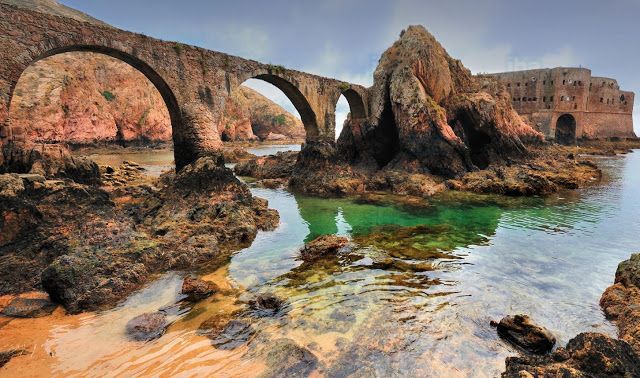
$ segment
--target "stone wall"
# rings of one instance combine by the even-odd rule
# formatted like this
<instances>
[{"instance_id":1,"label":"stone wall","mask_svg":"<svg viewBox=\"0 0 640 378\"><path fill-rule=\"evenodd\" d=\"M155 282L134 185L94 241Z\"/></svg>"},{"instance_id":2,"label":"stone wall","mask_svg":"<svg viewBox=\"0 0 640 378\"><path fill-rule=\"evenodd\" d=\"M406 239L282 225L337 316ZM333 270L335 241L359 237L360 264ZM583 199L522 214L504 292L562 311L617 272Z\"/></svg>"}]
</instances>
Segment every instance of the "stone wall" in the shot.
<instances>
[{"instance_id":1,"label":"stone wall","mask_svg":"<svg viewBox=\"0 0 640 378\"><path fill-rule=\"evenodd\" d=\"M559 68L510 72L487 75L498 79L505 87L510 94L514 108L549 139L556 138L556 121L564 114L571 114L576 120L576 138L602 138L619 137L624 138L635 137L632 118L634 99L634 92L621 91L615 79L591 76L591 70L584 68Z\"/></svg>"}]
</instances>

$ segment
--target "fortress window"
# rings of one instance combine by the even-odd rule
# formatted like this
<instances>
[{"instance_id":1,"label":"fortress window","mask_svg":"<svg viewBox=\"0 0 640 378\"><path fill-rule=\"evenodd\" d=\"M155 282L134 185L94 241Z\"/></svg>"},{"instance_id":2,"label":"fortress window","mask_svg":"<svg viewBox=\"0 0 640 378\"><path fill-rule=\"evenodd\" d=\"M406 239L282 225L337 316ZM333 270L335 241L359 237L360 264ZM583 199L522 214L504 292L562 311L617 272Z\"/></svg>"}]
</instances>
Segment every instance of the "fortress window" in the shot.
<instances>
[{"instance_id":1,"label":"fortress window","mask_svg":"<svg viewBox=\"0 0 640 378\"><path fill-rule=\"evenodd\" d=\"M518 81L517 86L520 87L520 83Z\"/></svg>"},{"instance_id":2,"label":"fortress window","mask_svg":"<svg viewBox=\"0 0 640 378\"><path fill-rule=\"evenodd\" d=\"M550 102L553 102L554 100L554 96L550 96Z\"/></svg>"},{"instance_id":3,"label":"fortress window","mask_svg":"<svg viewBox=\"0 0 640 378\"><path fill-rule=\"evenodd\" d=\"M526 102L526 98L522 98L522 101Z\"/></svg>"},{"instance_id":4,"label":"fortress window","mask_svg":"<svg viewBox=\"0 0 640 378\"><path fill-rule=\"evenodd\" d=\"M573 84L575 86L577 86L578 82L577 84L577 81L574 81Z\"/></svg>"},{"instance_id":5,"label":"fortress window","mask_svg":"<svg viewBox=\"0 0 640 378\"><path fill-rule=\"evenodd\" d=\"M578 81L578 85L581 86L582 86L582 81Z\"/></svg>"},{"instance_id":6,"label":"fortress window","mask_svg":"<svg viewBox=\"0 0 640 378\"><path fill-rule=\"evenodd\" d=\"M511 83L507 83L507 87L511 87Z\"/></svg>"},{"instance_id":7,"label":"fortress window","mask_svg":"<svg viewBox=\"0 0 640 378\"><path fill-rule=\"evenodd\" d=\"M602 104L604 101L604 100L601 96L600 101Z\"/></svg>"},{"instance_id":8,"label":"fortress window","mask_svg":"<svg viewBox=\"0 0 640 378\"><path fill-rule=\"evenodd\" d=\"M574 109L577 109L577 104L574 104Z\"/></svg>"},{"instance_id":9,"label":"fortress window","mask_svg":"<svg viewBox=\"0 0 640 378\"><path fill-rule=\"evenodd\" d=\"M566 85L566 80L563 80L563 85Z\"/></svg>"},{"instance_id":10,"label":"fortress window","mask_svg":"<svg viewBox=\"0 0 640 378\"><path fill-rule=\"evenodd\" d=\"M546 96L543 96L543 102L547 102L547 100Z\"/></svg>"},{"instance_id":11,"label":"fortress window","mask_svg":"<svg viewBox=\"0 0 640 378\"><path fill-rule=\"evenodd\" d=\"M534 97L533 100L535 102L537 102L537 97Z\"/></svg>"},{"instance_id":12,"label":"fortress window","mask_svg":"<svg viewBox=\"0 0 640 378\"><path fill-rule=\"evenodd\" d=\"M574 95L572 98L572 101L575 101L576 97Z\"/></svg>"},{"instance_id":13,"label":"fortress window","mask_svg":"<svg viewBox=\"0 0 640 378\"><path fill-rule=\"evenodd\" d=\"M621 102L625 102L625 97L626 96L622 95L621 94L620 99Z\"/></svg>"},{"instance_id":14,"label":"fortress window","mask_svg":"<svg viewBox=\"0 0 640 378\"><path fill-rule=\"evenodd\" d=\"M551 85L555 84L554 83L553 79L552 81L551 79Z\"/></svg>"},{"instance_id":15,"label":"fortress window","mask_svg":"<svg viewBox=\"0 0 640 378\"><path fill-rule=\"evenodd\" d=\"M546 85L546 80L543 80L543 85Z\"/></svg>"},{"instance_id":16,"label":"fortress window","mask_svg":"<svg viewBox=\"0 0 640 378\"><path fill-rule=\"evenodd\" d=\"M525 87L529 86L528 85L528 83L525 83Z\"/></svg>"}]
</instances>

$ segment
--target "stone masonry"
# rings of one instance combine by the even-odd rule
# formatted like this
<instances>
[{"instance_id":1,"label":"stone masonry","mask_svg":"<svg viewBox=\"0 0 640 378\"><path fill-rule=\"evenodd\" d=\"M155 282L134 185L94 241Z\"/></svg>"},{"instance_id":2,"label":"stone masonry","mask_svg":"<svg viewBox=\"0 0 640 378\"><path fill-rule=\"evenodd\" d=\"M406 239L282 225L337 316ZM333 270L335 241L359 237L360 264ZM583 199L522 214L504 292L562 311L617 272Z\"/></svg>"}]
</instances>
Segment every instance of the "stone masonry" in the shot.
<instances>
[{"instance_id":1,"label":"stone masonry","mask_svg":"<svg viewBox=\"0 0 640 378\"><path fill-rule=\"evenodd\" d=\"M335 106L342 93L350 104L352 118L365 118L368 113L366 88L356 85L225 54L179 43L165 41L103 25L98 25L18 8L0 3L0 147L26 147L29 143L20 127L12 127L8 110L14 89L23 71L34 62L52 55L74 51L102 53L122 60L140 71L155 85L165 101L170 114L174 144L176 165L178 169L202 156L215 151L222 146L217 128L229 94L249 78L257 78L273 84L285 93L300 113L306 132L307 143L335 141Z\"/></svg>"},{"instance_id":2,"label":"stone masonry","mask_svg":"<svg viewBox=\"0 0 640 378\"><path fill-rule=\"evenodd\" d=\"M499 73L486 75L497 78L506 88L511 95L513 105L516 111L540 131L549 139L553 139L561 143L574 143L577 138L597 139L602 138L635 138L632 115L634 102L634 92L621 91L616 79L591 76L591 70L584 68L569 68L560 67L556 68Z\"/></svg>"}]
</instances>

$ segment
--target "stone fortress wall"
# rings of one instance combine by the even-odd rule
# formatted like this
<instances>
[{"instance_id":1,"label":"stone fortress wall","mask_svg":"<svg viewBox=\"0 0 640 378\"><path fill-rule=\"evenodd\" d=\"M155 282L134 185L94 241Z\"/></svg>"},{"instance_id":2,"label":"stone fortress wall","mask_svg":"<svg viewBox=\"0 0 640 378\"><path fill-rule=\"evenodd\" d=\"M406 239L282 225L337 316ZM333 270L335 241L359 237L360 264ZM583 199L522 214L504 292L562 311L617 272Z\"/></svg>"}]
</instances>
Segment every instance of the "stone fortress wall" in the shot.
<instances>
[{"instance_id":1,"label":"stone fortress wall","mask_svg":"<svg viewBox=\"0 0 640 378\"><path fill-rule=\"evenodd\" d=\"M615 79L591 76L591 70L584 68L574 68L559 67L548 69L539 69L482 75L497 78L512 96L512 104L516 111L548 138L563 143L574 143L576 138L596 139L605 138L635 138L632 115L634 102L634 93L621 90Z\"/></svg>"}]
</instances>

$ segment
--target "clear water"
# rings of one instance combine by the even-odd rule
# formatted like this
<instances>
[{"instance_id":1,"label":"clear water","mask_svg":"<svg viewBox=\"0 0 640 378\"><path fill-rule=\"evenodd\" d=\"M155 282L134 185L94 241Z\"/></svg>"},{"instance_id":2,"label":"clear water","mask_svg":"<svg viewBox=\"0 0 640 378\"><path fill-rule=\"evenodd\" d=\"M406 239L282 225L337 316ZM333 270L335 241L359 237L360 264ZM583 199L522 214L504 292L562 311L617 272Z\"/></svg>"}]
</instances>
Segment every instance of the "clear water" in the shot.
<instances>
[{"instance_id":1,"label":"clear water","mask_svg":"<svg viewBox=\"0 0 640 378\"><path fill-rule=\"evenodd\" d=\"M261 232L252 246L235 254L228 266L205 278L245 291L273 293L287 300L287 310L276 317L252 318L256 334L250 343L233 350L216 350L208 339L196 335L195 330L202 321L231 307L232 300L218 297L198 304L189 315L177 319L164 337L144 345L126 340L122 330L127 319L175 301L181 280L173 273L166 274L114 310L75 318L60 316L42 324L25 322L0 328L0 342L24 327L43 328L39 348L58 357L31 362L37 366L44 364L52 375L189 375L254 376L265 364L257 351L284 336L311 350L321 361L317 376L343 377L356 373L364 376L496 377L504 368L504 358L517 352L498 338L488 322L508 314L525 313L554 332L561 346L578 332L593 331L615 335L615 327L605 319L597 302L605 288L611 284L617 264L640 249L640 153L623 157L598 160L608 177L604 186L541 198L517 199L461 195L427 201L422 209L409 209L401 206L365 204L347 199L321 199L294 195L284 190L252 188L253 194L265 198L281 215L281 226L273 232ZM346 235L361 246L346 254L312 263L301 263L296 254L304 242L326 233ZM22 356L9 363L6 371L18 374ZM98 355L88 352L98 339L104 339Z\"/></svg>"}]
</instances>

